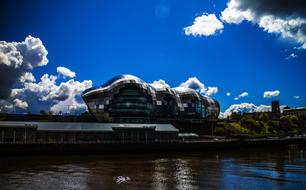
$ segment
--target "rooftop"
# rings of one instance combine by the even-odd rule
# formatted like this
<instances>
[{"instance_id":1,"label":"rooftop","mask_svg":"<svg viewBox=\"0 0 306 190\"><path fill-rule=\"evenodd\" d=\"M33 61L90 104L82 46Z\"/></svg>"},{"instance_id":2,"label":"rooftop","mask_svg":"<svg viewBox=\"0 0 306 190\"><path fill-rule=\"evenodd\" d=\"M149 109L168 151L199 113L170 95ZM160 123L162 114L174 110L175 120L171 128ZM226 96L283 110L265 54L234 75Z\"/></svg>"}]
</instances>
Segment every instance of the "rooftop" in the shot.
<instances>
[{"instance_id":1,"label":"rooftop","mask_svg":"<svg viewBox=\"0 0 306 190\"><path fill-rule=\"evenodd\" d=\"M170 124L137 124L115 123L97 123L75 122L35 122L13 121L0 121L0 127L36 127L40 131L97 131L95 132L101 131L105 131L103 132L109 131L109 132L113 131L113 128L143 128L154 127L157 132L161 131L165 131L178 132L180 131L172 125Z\"/></svg>"}]
</instances>

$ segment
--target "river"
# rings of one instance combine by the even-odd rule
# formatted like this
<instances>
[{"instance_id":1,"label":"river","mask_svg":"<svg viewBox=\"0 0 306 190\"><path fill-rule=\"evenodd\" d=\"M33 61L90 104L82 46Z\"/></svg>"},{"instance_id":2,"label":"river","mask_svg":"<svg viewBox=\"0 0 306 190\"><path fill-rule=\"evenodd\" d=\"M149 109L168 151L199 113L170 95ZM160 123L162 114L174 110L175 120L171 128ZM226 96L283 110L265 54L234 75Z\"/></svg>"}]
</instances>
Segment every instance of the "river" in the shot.
<instances>
[{"instance_id":1,"label":"river","mask_svg":"<svg viewBox=\"0 0 306 190\"><path fill-rule=\"evenodd\" d=\"M75 155L65 156L61 155L47 156L26 156L0 157L0 189L7 190L31 189L36 190L44 189L49 190L72 189L90 189L99 190L104 189L108 190L113 189L139 189L143 190L152 189L241 189L290 189L295 190L302 189L306 189L306 147L290 147L292 148L269 149L206 151L201 152L175 153L133 154L101 155Z\"/></svg>"}]
</instances>

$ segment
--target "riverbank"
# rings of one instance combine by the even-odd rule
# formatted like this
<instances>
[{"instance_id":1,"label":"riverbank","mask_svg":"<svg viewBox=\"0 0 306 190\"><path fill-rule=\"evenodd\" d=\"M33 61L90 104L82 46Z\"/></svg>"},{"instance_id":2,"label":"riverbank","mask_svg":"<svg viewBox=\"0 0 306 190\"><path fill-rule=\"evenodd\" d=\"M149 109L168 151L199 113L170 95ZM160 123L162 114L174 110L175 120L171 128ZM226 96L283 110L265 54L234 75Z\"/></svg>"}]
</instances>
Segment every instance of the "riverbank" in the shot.
<instances>
[{"instance_id":1,"label":"riverbank","mask_svg":"<svg viewBox=\"0 0 306 190\"><path fill-rule=\"evenodd\" d=\"M183 152L190 151L217 150L232 149L234 150L259 148L276 147L281 147L306 145L306 137L292 137L290 138L280 138L250 139L225 139L221 140L217 139L213 140L199 140L195 139L191 140L184 140L169 142L143 142L141 143L117 142L83 143L77 143L73 144L69 143L57 143L41 144L37 143L21 144L0 144L0 156L11 155L24 155L33 154L37 155L54 154L86 154L131 153L140 153L138 154L156 152Z\"/></svg>"}]
</instances>

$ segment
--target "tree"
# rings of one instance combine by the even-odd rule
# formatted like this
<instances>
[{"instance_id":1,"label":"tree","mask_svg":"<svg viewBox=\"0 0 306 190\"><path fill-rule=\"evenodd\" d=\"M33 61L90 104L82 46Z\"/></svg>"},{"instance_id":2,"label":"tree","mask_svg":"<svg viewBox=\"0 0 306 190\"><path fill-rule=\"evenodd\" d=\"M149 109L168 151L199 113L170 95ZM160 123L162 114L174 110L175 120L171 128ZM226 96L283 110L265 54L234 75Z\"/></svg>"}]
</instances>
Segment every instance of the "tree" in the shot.
<instances>
[{"instance_id":1,"label":"tree","mask_svg":"<svg viewBox=\"0 0 306 190\"><path fill-rule=\"evenodd\" d=\"M40 114L42 115L46 115L47 114L45 110L40 110Z\"/></svg>"},{"instance_id":2,"label":"tree","mask_svg":"<svg viewBox=\"0 0 306 190\"><path fill-rule=\"evenodd\" d=\"M268 122L269 118L268 114L263 112L261 113L260 114L258 118L260 121L264 122Z\"/></svg>"}]
</instances>

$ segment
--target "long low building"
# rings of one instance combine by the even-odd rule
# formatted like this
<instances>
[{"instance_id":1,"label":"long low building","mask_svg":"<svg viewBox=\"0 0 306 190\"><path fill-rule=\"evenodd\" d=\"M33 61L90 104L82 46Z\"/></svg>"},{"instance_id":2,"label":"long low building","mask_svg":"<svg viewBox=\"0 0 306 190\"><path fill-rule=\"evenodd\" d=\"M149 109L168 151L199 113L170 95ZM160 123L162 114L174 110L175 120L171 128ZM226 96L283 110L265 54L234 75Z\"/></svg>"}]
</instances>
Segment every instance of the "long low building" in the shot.
<instances>
[{"instance_id":1,"label":"long low building","mask_svg":"<svg viewBox=\"0 0 306 190\"><path fill-rule=\"evenodd\" d=\"M170 124L143 124L109 123L91 123L69 122L32 122L0 121L0 143L20 143L24 144L35 143L59 143L57 144L66 143L103 143L112 142L133 143L137 142L141 143L148 142L158 142L156 141L167 142L174 141L178 139L179 130Z\"/></svg>"}]
</instances>

